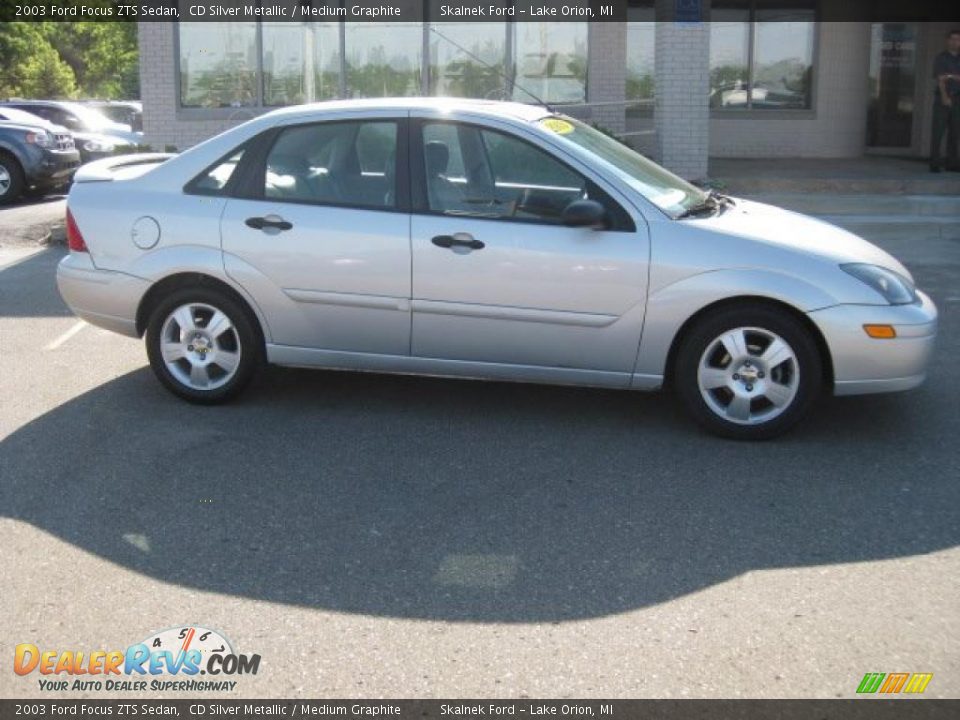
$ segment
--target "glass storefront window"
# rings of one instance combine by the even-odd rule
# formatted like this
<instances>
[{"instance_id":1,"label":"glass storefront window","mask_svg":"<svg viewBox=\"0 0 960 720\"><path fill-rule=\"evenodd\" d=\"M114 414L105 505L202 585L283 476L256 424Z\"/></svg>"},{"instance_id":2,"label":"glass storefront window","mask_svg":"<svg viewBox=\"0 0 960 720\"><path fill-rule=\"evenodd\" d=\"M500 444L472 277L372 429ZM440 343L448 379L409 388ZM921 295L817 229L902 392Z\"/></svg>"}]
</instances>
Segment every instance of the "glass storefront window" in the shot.
<instances>
[{"instance_id":1,"label":"glass storefront window","mask_svg":"<svg viewBox=\"0 0 960 720\"><path fill-rule=\"evenodd\" d=\"M436 24L429 34L430 62L430 95L451 96L491 99L504 99L506 82L506 26L502 23L454 23L447 22Z\"/></svg>"},{"instance_id":2,"label":"glass storefront window","mask_svg":"<svg viewBox=\"0 0 960 720\"><path fill-rule=\"evenodd\" d=\"M716 108L744 108L748 106L749 79L749 50L750 36L749 9L715 9L711 12L710 33L710 106Z\"/></svg>"},{"instance_id":3,"label":"glass storefront window","mask_svg":"<svg viewBox=\"0 0 960 720\"><path fill-rule=\"evenodd\" d=\"M809 109L812 105L812 83L815 31L815 10L797 6L806 4L802 0L792 3L766 1L744 2L718 0L711 9L710 38L710 104L712 108L733 109Z\"/></svg>"},{"instance_id":4,"label":"glass storefront window","mask_svg":"<svg viewBox=\"0 0 960 720\"><path fill-rule=\"evenodd\" d=\"M258 104L257 89L257 24L253 22L233 23L200 22L179 24L180 35L179 58L181 106L188 107L229 108L254 106Z\"/></svg>"},{"instance_id":5,"label":"glass storefront window","mask_svg":"<svg viewBox=\"0 0 960 720\"><path fill-rule=\"evenodd\" d=\"M264 22L262 26L262 63L263 103L267 106L281 106L336 98L340 92L339 24L315 22L302 23L284 22ZM291 4L300 0L286 0Z\"/></svg>"},{"instance_id":6,"label":"glass storefront window","mask_svg":"<svg viewBox=\"0 0 960 720\"><path fill-rule=\"evenodd\" d=\"M756 14L754 50L754 66L751 104L753 108L792 109L803 109L811 107L811 86L814 42L814 12L810 10L793 11L785 10L758 10Z\"/></svg>"},{"instance_id":7,"label":"glass storefront window","mask_svg":"<svg viewBox=\"0 0 960 720\"><path fill-rule=\"evenodd\" d=\"M586 101L588 24L584 22L462 22L269 22L178 23L179 43L180 106L186 108L274 107L344 97L414 96L424 94L537 102L534 96L547 102L577 104ZM630 62L629 97L653 103L653 21L644 20L631 23L635 38ZM483 0L485 4L509 5L511 0ZM295 6L302 0L277 0L285 5ZM652 7L632 8L652 15ZM339 0L316 0L335 6Z\"/></svg>"},{"instance_id":8,"label":"glass storefront window","mask_svg":"<svg viewBox=\"0 0 960 720\"><path fill-rule=\"evenodd\" d=\"M651 114L653 109L655 82L655 13L652 7L628 7L628 14L626 48L626 64L625 99L637 102L627 106L633 114Z\"/></svg>"},{"instance_id":9,"label":"glass storefront window","mask_svg":"<svg viewBox=\"0 0 960 720\"><path fill-rule=\"evenodd\" d=\"M512 99L521 102L535 102L531 94L544 102L563 103L581 103L586 101L587 50L588 23L568 22L553 23L541 22L513 23L515 54L515 78Z\"/></svg>"},{"instance_id":10,"label":"glass storefront window","mask_svg":"<svg viewBox=\"0 0 960 720\"><path fill-rule=\"evenodd\" d=\"M346 22L345 27L345 52L347 68L347 96L352 97L387 97L421 95L421 89L423 24L412 22L388 22L378 23Z\"/></svg>"}]
</instances>

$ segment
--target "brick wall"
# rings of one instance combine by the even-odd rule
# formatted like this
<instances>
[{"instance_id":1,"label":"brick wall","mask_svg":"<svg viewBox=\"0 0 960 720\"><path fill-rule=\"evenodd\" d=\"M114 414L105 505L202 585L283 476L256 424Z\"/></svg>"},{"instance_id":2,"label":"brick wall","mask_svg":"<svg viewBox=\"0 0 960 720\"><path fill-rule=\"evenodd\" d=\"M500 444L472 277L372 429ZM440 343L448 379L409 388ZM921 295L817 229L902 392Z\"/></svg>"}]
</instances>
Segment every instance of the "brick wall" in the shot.
<instances>
[{"instance_id":1,"label":"brick wall","mask_svg":"<svg viewBox=\"0 0 960 720\"><path fill-rule=\"evenodd\" d=\"M625 107L621 104L604 104L609 102L622 103L625 97L626 67L626 25L622 23L594 23L589 25L588 46L588 81L587 85L588 103L599 103L591 108L591 121L605 128L617 133L625 131Z\"/></svg>"},{"instance_id":2,"label":"brick wall","mask_svg":"<svg viewBox=\"0 0 960 720\"><path fill-rule=\"evenodd\" d=\"M661 164L681 176L690 179L706 178L707 172L709 119L708 97L709 87L709 25L705 23L680 23L660 20L671 17L675 0L658 0L656 8L658 22L655 35L655 97L654 122L656 130L655 157Z\"/></svg>"}]
</instances>

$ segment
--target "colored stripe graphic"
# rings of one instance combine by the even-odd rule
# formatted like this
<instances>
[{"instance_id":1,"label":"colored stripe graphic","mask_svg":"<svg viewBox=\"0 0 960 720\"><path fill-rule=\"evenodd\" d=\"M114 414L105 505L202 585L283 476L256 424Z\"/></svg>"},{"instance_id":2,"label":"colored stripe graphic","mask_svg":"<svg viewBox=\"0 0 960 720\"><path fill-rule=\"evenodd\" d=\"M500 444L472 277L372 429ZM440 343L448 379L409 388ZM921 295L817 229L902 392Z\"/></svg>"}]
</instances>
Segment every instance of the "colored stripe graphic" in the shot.
<instances>
[{"instance_id":1,"label":"colored stripe graphic","mask_svg":"<svg viewBox=\"0 0 960 720\"><path fill-rule=\"evenodd\" d=\"M863 678L856 692L859 694L871 693L875 693L879 687L885 676L885 673L866 673Z\"/></svg>"},{"instance_id":2,"label":"colored stripe graphic","mask_svg":"<svg viewBox=\"0 0 960 720\"><path fill-rule=\"evenodd\" d=\"M910 674L908 673L890 673L881 687L879 691L881 693L899 693L906 682Z\"/></svg>"},{"instance_id":3,"label":"colored stripe graphic","mask_svg":"<svg viewBox=\"0 0 960 720\"><path fill-rule=\"evenodd\" d=\"M914 673L907 684L903 691L905 693L923 693L933 676L933 673Z\"/></svg>"}]
</instances>

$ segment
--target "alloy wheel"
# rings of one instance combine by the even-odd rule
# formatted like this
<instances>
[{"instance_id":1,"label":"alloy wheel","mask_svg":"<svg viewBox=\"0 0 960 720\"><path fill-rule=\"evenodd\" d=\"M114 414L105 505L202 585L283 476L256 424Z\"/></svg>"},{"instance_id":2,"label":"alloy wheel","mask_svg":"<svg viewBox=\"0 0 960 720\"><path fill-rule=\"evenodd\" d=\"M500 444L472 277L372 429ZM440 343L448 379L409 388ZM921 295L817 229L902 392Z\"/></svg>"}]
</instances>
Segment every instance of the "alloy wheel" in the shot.
<instances>
[{"instance_id":1,"label":"alloy wheel","mask_svg":"<svg viewBox=\"0 0 960 720\"><path fill-rule=\"evenodd\" d=\"M800 378L799 365L795 351L782 337L766 329L755 327L740 327L724 332L707 345L698 365L697 380L701 395L712 412L727 421L742 425L755 425L768 422L785 412L792 404L797 394Z\"/></svg>"},{"instance_id":2,"label":"alloy wheel","mask_svg":"<svg viewBox=\"0 0 960 720\"><path fill-rule=\"evenodd\" d=\"M178 307L166 317L161 329L160 340L160 350L165 366L176 380L193 390L206 391L214 390L225 385L234 377L240 365L242 349L239 334L228 316L216 307L203 303L189 303Z\"/></svg>"}]
</instances>

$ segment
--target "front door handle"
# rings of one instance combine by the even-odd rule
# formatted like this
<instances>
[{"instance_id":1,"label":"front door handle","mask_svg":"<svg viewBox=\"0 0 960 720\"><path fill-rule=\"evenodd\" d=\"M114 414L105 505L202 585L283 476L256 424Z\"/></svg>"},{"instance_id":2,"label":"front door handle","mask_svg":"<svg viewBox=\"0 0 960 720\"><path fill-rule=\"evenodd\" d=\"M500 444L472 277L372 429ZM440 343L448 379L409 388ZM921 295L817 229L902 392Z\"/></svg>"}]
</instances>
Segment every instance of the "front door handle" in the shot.
<instances>
[{"instance_id":1,"label":"front door handle","mask_svg":"<svg viewBox=\"0 0 960 720\"><path fill-rule=\"evenodd\" d=\"M467 233L457 233L453 235L439 235L432 238L431 242L435 245L442 248L465 248L473 250L479 250L485 248L485 243L472 237Z\"/></svg>"},{"instance_id":2,"label":"front door handle","mask_svg":"<svg viewBox=\"0 0 960 720\"><path fill-rule=\"evenodd\" d=\"M264 217L253 217L246 219L245 224L251 228L261 230L273 229L275 230L284 231L292 229L293 225L289 222L276 215L269 215Z\"/></svg>"}]
</instances>

